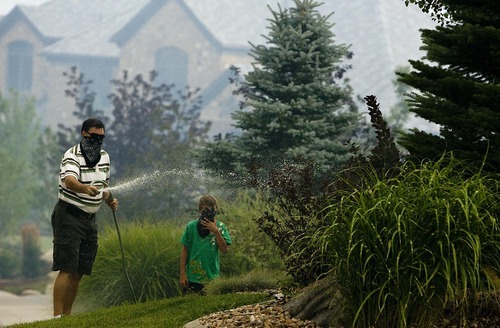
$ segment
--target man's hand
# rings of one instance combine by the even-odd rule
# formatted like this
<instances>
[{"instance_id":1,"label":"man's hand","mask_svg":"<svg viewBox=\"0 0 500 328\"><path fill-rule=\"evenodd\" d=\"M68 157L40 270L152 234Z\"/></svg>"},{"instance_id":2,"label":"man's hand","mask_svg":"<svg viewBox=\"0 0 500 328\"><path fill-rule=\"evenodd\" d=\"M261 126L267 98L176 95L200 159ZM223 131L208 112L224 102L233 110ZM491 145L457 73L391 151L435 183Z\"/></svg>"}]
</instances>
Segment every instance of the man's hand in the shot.
<instances>
[{"instance_id":1,"label":"man's hand","mask_svg":"<svg viewBox=\"0 0 500 328\"><path fill-rule=\"evenodd\" d=\"M88 195L93 197L97 196L100 192L100 190L96 187L92 185L89 185L83 184L77 180L78 179L73 176L68 176L63 180L67 188L71 190L72 191L79 193L84 193Z\"/></svg>"},{"instance_id":2,"label":"man's hand","mask_svg":"<svg viewBox=\"0 0 500 328\"><path fill-rule=\"evenodd\" d=\"M97 187L91 185L87 185L85 189L85 193L93 197L98 195L100 191L99 190Z\"/></svg>"},{"instance_id":3,"label":"man's hand","mask_svg":"<svg viewBox=\"0 0 500 328\"><path fill-rule=\"evenodd\" d=\"M112 197L110 193L108 192L104 192L103 195L105 202L113 211L116 211L118 208L118 201L116 198Z\"/></svg>"}]
</instances>

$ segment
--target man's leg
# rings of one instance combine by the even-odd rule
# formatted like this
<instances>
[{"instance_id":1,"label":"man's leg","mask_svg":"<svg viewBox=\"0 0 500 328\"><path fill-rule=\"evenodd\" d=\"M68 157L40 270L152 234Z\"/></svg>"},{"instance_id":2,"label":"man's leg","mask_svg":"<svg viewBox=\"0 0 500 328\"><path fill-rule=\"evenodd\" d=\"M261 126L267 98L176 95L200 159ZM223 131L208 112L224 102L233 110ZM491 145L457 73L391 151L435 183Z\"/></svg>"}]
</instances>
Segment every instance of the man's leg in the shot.
<instances>
[{"instance_id":1,"label":"man's leg","mask_svg":"<svg viewBox=\"0 0 500 328\"><path fill-rule=\"evenodd\" d=\"M54 283L53 298L54 312L54 316L62 315L71 315L72 307L78 291L79 283L82 277L82 274L76 273L72 273L60 271Z\"/></svg>"}]
</instances>

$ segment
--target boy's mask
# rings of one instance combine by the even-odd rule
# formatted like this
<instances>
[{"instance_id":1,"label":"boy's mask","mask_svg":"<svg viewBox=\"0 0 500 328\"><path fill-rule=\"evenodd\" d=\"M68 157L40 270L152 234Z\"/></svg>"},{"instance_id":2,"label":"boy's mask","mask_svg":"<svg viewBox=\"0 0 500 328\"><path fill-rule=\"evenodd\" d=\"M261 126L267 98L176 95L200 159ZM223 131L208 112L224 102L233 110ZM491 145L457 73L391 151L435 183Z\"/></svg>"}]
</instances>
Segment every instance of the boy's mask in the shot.
<instances>
[{"instance_id":1,"label":"boy's mask","mask_svg":"<svg viewBox=\"0 0 500 328\"><path fill-rule=\"evenodd\" d=\"M203 209L198 220L197 227L199 235L203 238L207 236L210 232L210 230L203 226L201 222L204 218L212 222L214 222L215 216L217 212L212 208L208 208L210 209Z\"/></svg>"}]
</instances>

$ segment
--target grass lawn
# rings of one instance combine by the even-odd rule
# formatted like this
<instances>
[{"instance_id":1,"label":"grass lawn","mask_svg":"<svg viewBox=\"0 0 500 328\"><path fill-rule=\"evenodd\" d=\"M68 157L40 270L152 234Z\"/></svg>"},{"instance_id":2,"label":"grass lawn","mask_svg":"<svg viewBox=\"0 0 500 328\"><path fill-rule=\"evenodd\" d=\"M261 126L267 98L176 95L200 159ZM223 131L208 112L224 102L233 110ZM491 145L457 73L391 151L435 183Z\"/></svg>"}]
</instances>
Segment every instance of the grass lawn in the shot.
<instances>
[{"instance_id":1,"label":"grass lawn","mask_svg":"<svg viewBox=\"0 0 500 328\"><path fill-rule=\"evenodd\" d=\"M198 296L199 295L192 295L173 298L136 304L129 304L77 314L72 316L59 319L40 321L34 323L13 325L8 327L79 327L153 327L182 328L186 323L208 314L238 307L244 305L258 303L272 299L267 293L259 293L257 294L233 294Z\"/></svg>"}]
</instances>

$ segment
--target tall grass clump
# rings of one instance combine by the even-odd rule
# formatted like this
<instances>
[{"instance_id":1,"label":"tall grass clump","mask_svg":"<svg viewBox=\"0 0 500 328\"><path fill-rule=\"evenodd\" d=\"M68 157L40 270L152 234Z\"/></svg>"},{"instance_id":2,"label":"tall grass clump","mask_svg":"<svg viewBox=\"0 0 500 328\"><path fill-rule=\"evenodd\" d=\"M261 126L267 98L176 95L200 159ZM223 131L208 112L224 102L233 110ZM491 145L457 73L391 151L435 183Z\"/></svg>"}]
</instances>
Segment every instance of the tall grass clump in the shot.
<instances>
[{"instance_id":1,"label":"tall grass clump","mask_svg":"<svg viewBox=\"0 0 500 328\"><path fill-rule=\"evenodd\" d=\"M259 192L241 191L230 201L219 199L220 212L217 216L217 219L225 223L229 231L232 241L228 253L221 257L221 276L226 277L232 277L245 274L253 270L284 270L284 264L281 251L265 233L260 229L256 219L260 217L262 213L268 210L269 205L263 194Z\"/></svg>"},{"instance_id":2,"label":"tall grass clump","mask_svg":"<svg viewBox=\"0 0 500 328\"><path fill-rule=\"evenodd\" d=\"M92 275L82 280L79 296L80 303L87 304L82 308L92 307L111 306L134 301L134 294L138 302L174 297L180 295L179 278L179 270L181 245L180 241L182 233L188 221L198 219L197 208L193 212L193 217L182 222L178 220L160 221L144 219L140 221L131 221L120 225L127 272L133 288L133 294L123 270L121 252L118 237L114 225L105 226L99 233L99 248ZM227 225L232 240L232 244L227 254L221 255L221 278L243 276L253 270L268 270L272 272L284 268L280 253L272 242L258 227L254 220L266 204L258 195L243 192L230 201L219 199L220 212L216 217Z\"/></svg>"},{"instance_id":3,"label":"tall grass clump","mask_svg":"<svg viewBox=\"0 0 500 328\"><path fill-rule=\"evenodd\" d=\"M284 270L256 269L238 276L228 277L211 281L206 286L206 290L207 294L224 294L246 292L258 292L268 290L277 290L282 289L285 285L289 284L289 279L287 279L286 274Z\"/></svg>"},{"instance_id":4,"label":"tall grass clump","mask_svg":"<svg viewBox=\"0 0 500 328\"><path fill-rule=\"evenodd\" d=\"M139 302L166 298L180 295L179 282L179 267L180 239L182 232L182 227L176 226L168 222L147 223L133 222L120 226L125 258L126 267L134 292L133 294L123 270L121 252L116 230L111 225L104 228L99 237L99 249L93 269L92 275L83 279L80 290L84 300L87 298L93 302L97 301L99 306L111 306L129 302L134 303L134 293Z\"/></svg>"},{"instance_id":5,"label":"tall grass clump","mask_svg":"<svg viewBox=\"0 0 500 328\"><path fill-rule=\"evenodd\" d=\"M325 210L331 223L322 238L325 249L335 255L336 263L334 271L340 282L346 307L346 323L350 327L431 327L448 304L458 304L465 309L468 300L479 292L493 288L490 272L500 272L500 233L498 221L500 190L498 176L488 176L480 172L470 172L449 154L436 163L424 163L418 167L408 164L403 165L399 175L385 179L374 177L373 183L343 196L340 201L329 205Z\"/></svg>"}]
</instances>

